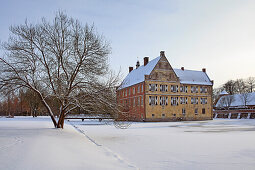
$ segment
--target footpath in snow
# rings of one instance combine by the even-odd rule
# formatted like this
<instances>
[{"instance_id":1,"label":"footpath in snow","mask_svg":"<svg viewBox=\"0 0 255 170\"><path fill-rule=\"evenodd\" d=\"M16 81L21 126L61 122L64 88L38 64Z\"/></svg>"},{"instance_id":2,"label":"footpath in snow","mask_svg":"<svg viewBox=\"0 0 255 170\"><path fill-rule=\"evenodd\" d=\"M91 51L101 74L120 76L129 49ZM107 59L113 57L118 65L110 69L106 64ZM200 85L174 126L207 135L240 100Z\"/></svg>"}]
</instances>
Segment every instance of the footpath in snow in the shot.
<instances>
[{"instance_id":1,"label":"footpath in snow","mask_svg":"<svg viewBox=\"0 0 255 170\"><path fill-rule=\"evenodd\" d=\"M18 118L16 117L12 119L0 118L0 170L19 170L23 169L30 170L55 170L59 169L63 170L68 169L107 169L111 170L116 169L136 169L135 167L122 160L111 152L106 150L103 148L96 145L92 142L83 134L78 132L75 128L68 124L65 124L65 129L54 129L51 120L48 118Z\"/></svg>"}]
</instances>

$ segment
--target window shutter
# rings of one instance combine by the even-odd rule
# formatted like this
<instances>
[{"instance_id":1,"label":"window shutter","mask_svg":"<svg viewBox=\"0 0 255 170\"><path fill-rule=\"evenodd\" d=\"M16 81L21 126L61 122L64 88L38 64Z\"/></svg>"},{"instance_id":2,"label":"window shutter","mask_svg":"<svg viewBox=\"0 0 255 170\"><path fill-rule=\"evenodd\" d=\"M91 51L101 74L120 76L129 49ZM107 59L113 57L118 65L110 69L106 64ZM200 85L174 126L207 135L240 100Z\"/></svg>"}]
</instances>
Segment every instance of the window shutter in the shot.
<instances>
[{"instance_id":1,"label":"window shutter","mask_svg":"<svg viewBox=\"0 0 255 170\"><path fill-rule=\"evenodd\" d=\"M179 103L179 99L180 98L176 97L176 102L177 106Z\"/></svg>"},{"instance_id":2,"label":"window shutter","mask_svg":"<svg viewBox=\"0 0 255 170\"><path fill-rule=\"evenodd\" d=\"M160 95L160 105L162 105L162 97Z\"/></svg>"},{"instance_id":3,"label":"window shutter","mask_svg":"<svg viewBox=\"0 0 255 170\"><path fill-rule=\"evenodd\" d=\"M178 92L178 88L179 88L177 84L176 89L177 93Z\"/></svg>"},{"instance_id":4,"label":"window shutter","mask_svg":"<svg viewBox=\"0 0 255 170\"><path fill-rule=\"evenodd\" d=\"M202 93L202 91L203 87L200 87L200 93Z\"/></svg>"},{"instance_id":5,"label":"window shutter","mask_svg":"<svg viewBox=\"0 0 255 170\"><path fill-rule=\"evenodd\" d=\"M173 92L173 85L171 85L171 92Z\"/></svg>"},{"instance_id":6,"label":"window shutter","mask_svg":"<svg viewBox=\"0 0 255 170\"><path fill-rule=\"evenodd\" d=\"M205 88L205 92L207 93L207 88Z\"/></svg>"},{"instance_id":7,"label":"window shutter","mask_svg":"<svg viewBox=\"0 0 255 170\"><path fill-rule=\"evenodd\" d=\"M157 91L158 87L157 83L156 85L155 83L155 91Z\"/></svg>"},{"instance_id":8,"label":"window shutter","mask_svg":"<svg viewBox=\"0 0 255 170\"><path fill-rule=\"evenodd\" d=\"M200 103L203 104L202 98L200 98Z\"/></svg>"},{"instance_id":9,"label":"window shutter","mask_svg":"<svg viewBox=\"0 0 255 170\"><path fill-rule=\"evenodd\" d=\"M157 106L158 102L158 99L156 95L155 99L155 103Z\"/></svg>"},{"instance_id":10,"label":"window shutter","mask_svg":"<svg viewBox=\"0 0 255 170\"><path fill-rule=\"evenodd\" d=\"M207 104L207 98L205 98L205 104Z\"/></svg>"},{"instance_id":11,"label":"window shutter","mask_svg":"<svg viewBox=\"0 0 255 170\"><path fill-rule=\"evenodd\" d=\"M167 101L165 101L167 106L168 104L168 98L167 96L165 100Z\"/></svg>"},{"instance_id":12,"label":"window shutter","mask_svg":"<svg viewBox=\"0 0 255 170\"><path fill-rule=\"evenodd\" d=\"M151 84L149 84L149 91L151 91Z\"/></svg>"},{"instance_id":13,"label":"window shutter","mask_svg":"<svg viewBox=\"0 0 255 170\"><path fill-rule=\"evenodd\" d=\"M186 99L186 104L188 104L188 98L186 96L185 101Z\"/></svg>"},{"instance_id":14,"label":"window shutter","mask_svg":"<svg viewBox=\"0 0 255 170\"><path fill-rule=\"evenodd\" d=\"M151 96L149 96L149 105L151 105Z\"/></svg>"},{"instance_id":15,"label":"window shutter","mask_svg":"<svg viewBox=\"0 0 255 170\"><path fill-rule=\"evenodd\" d=\"M162 85L160 85L160 91L162 91Z\"/></svg>"},{"instance_id":16,"label":"window shutter","mask_svg":"<svg viewBox=\"0 0 255 170\"><path fill-rule=\"evenodd\" d=\"M167 88L164 90L168 91L168 85L167 84L165 88Z\"/></svg>"},{"instance_id":17,"label":"window shutter","mask_svg":"<svg viewBox=\"0 0 255 170\"><path fill-rule=\"evenodd\" d=\"M198 93L198 87L196 85L196 93Z\"/></svg>"},{"instance_id":18,"label":"window shutter","mask_svg":"<svg viewBox=\"0 0 255 170\"><path fill-rule=\"evenodd\" d=\"M171 105L173 105L173 97L171 97Z\"/></svg>"}]
</instances>

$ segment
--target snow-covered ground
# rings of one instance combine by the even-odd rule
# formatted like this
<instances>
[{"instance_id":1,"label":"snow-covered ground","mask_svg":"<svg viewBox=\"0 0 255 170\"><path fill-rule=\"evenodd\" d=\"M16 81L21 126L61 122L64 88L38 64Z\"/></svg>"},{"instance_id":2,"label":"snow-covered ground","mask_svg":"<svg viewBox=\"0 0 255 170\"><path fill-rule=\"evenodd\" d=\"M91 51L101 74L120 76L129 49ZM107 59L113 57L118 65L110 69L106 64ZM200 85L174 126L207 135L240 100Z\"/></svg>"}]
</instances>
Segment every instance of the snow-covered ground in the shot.
<instances>
[{"instance_id":1,"label":"snow-covered ground","mask_svg":"<svg viewBox=\"0 0 255 170\"><path fill-rule=\"evenodd\" d=\"M0 118L0 170L63 170L68 169L72 170L81 169L107 169L111 170L116 169L136 169L120 159L110 151L106 150L102 147L98 147L82 134L70 125L66 124L64 129L54 129L51 120L48 118L26 118L22 117L18 118L16 117L12 119Z\"/></svg>"},{"instance_id":2,"label":"snow-covered ground","mask_svg":"<svg viewBox=\"0 0 255 170\"><path fill-rule=\"evenodd\" d=\"M65 129L54 129L51 120L47 117L32 118L16 117L12 119L0 118L0 169L118 169L140 169L144 170L153 169L214 169L246 169L255 169L255 120L238 120L218 119L210 121L182 122L142 123L134 123L127 129L117 129L110 123L94 121L67 121L65 125Z\"/></svg>"},{"instance_id":3,"label":"snow-covered ground","mask_svg":"<svg viewBox=\"0 0 255 170\"><path fill-rule=\"evenodd\" d=\"M90 122L72 121L71 124L73 124L91 139L96 144L111 151L123 159L130 164L144 170L151 169L210 169L214 170L225 169L239 169L255 169L255 120L239 120L217 119L212 121L180 122L144 123L133 123L129 129L117 129L113 126L101 124L97 122Z\"/></svg>"}]
</instances>

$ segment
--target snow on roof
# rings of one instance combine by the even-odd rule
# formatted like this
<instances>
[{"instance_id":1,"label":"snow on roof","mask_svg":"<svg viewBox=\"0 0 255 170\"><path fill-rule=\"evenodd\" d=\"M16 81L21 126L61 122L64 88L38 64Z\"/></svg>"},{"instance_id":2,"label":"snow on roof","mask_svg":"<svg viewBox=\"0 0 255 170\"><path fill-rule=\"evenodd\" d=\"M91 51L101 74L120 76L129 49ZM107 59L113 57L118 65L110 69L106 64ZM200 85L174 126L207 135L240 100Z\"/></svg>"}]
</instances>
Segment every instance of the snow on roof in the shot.
<instances>
[{"instance_id":1,"label":"snow on roof","mask_svg":"<svg viewBox=\"0 0 255 170\"><path fill-rule=\"evenodd\" d=\"M126 77L123 81L120 87L118 88L120 89L125 88L130 86L144 81L144 75L149 75L152 71L158 62L160 58L160 56L156 58L148 62L149 63L145 66L143 65L139 67L138 68L131 71Z\"/></svg>"},{"instance_id":2,"label":"snow on roof","mask_svg":"<svg viewBox=\"0 0 255 170\"><path fill-rule=\"evenodd\" d=\"M150 74L160 59L161 58L160 56L152 60L145 66L143 65L131 71L126 77L118 89L119 90L133 85L144 81L144 76L146 75L150 75ZM180 79L180 83L185 84L207 85L212 85L212 83L211 81L205 72L201 71L185 70L178 69L174 69L174 71L179 79Z\"/></svg>"},{"instance_id":3,"label":"snow on roof","mask_svg":"<svg viewBox=\"0 0 255 170\"><path fill-rule=\"evenodd\" d=\"M233 101L230 106L231 107L244 106L244 94L236 94L232 95L222 96L218 101L216 105L216 107L221 107L222 105L222 100L224 100L224 98L233 96ZM247 104L245 105L255 105L255 92L251 93L247 93Z\"/></svg>"},{"instance_id":4,"label":"snow on roof","mask_svg":"<svg viewBox=\"0 0 255 170\"><path fill-rule=\"evenodd\" d=\"M220 94L220 95L224 95L228 94L224 89Z\"/></svg>"},{"instance_id":5,"label":"snow on roof","mask_svg":"<svg viewBox=\"0 0 255 170\"><path fill-rule=\"evenodd\" d=\"M178 78L179 76L180 82L180 83L184 84L188 84L205 85L212 85L212 83L211 81L205 72L201 71L187 70L178 69L174 69L174 70L176 74Z\"/></svg>"}]
</instances>

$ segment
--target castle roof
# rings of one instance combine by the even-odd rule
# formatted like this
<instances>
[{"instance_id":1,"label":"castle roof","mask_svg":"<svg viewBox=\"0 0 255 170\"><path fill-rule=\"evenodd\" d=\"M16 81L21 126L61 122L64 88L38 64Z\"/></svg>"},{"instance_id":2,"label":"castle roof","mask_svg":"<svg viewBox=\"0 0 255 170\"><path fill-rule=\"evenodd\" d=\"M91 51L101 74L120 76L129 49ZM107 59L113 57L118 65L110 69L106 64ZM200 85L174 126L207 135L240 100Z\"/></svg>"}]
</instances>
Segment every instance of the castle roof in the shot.
<instances>
[{"instance_id":1,"label":"castle roof","mask_svg":"<svg viewBox=\"0 0 255 170\"><path fill-rule=\"evenodd\" d=\"M126 77L123 81L118 90L137 84L144 81L145 79L145 75L149 75L157 64L161 57L161 56L158 57L152 60L146 65L145 66L143 65L131 71ZM205 72L201 71L187 70L177 69L173 69L177 76L180 80L180 83L185 84L204 85L212 85L212 83L208 76Z\"/></svg>"}]
</instances>

